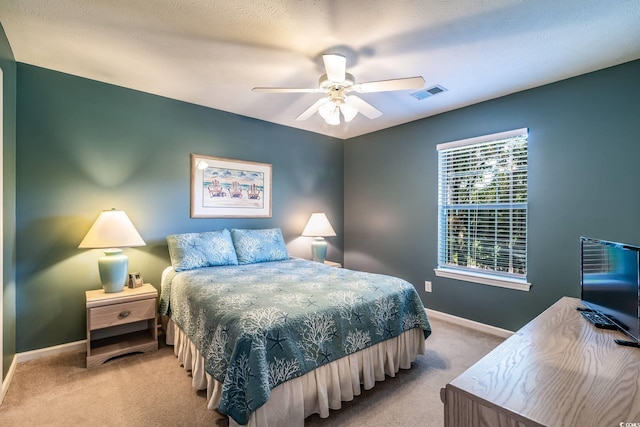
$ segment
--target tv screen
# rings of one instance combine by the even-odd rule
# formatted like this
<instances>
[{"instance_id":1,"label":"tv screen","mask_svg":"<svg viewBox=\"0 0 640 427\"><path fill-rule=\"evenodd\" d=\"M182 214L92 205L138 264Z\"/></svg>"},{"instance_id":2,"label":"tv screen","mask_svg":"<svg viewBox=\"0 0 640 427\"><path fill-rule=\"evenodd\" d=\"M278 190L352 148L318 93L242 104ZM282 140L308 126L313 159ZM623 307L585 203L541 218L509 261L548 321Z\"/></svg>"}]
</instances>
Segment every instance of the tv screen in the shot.
<instances>
[{"instance_id":1,"label":"tv screen","mask_svg":"<svg viewBox=\"0 0 640 427\"><path fill-rule=\"evenodd\" d=\"M587 307L604 315L617 325L624 332L636 342L640 341L640 266L639 261L640 247L613 242L581 237L581 285L582 293L581 298Z\"/></svg>"}]
</instances>

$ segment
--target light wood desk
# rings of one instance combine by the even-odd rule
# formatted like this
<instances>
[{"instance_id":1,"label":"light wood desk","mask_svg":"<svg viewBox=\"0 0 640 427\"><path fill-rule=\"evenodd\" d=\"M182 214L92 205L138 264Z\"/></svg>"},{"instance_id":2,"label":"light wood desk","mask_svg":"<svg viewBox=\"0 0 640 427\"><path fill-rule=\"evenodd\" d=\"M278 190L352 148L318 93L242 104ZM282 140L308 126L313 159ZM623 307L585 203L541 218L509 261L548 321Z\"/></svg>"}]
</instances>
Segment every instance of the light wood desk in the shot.
<instances>
[{"instance_id":1,"label":"light wood desk","mask_svg":"<svg viewBox=\"0 0 640 427\"><path fill-rule=\"evenodd\" d=\"M498 427L562 426L571 427L596 427L640 424L640 349L616 345L613 339L626 337L620 332L598 329L581 316L575 308L581 304L579 299L564 297L517 332L481 360L448 384L441 392L445 406L445 427L485 426Z\"/></svg>"}]
</instances>

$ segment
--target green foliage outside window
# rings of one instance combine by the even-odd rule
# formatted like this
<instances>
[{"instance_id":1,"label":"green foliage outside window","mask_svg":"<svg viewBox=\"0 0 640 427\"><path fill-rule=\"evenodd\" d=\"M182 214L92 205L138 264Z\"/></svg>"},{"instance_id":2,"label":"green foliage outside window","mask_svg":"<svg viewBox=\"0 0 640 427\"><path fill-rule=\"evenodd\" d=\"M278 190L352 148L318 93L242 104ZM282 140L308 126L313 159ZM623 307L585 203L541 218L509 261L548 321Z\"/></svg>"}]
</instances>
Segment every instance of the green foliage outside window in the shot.
<instances>
[{"instance_id":1,"label":"green foliage outside window","mask_svg":"<svg viewBox=\"0 0 640 427\"><path fill-rule=\"evenodd\" d=\"M439 266L480 270L484 272L518 276L526 276L527 214L527 135L507 139L459 147L440 152L440 253Z\"/></svg>"}]
</instances>

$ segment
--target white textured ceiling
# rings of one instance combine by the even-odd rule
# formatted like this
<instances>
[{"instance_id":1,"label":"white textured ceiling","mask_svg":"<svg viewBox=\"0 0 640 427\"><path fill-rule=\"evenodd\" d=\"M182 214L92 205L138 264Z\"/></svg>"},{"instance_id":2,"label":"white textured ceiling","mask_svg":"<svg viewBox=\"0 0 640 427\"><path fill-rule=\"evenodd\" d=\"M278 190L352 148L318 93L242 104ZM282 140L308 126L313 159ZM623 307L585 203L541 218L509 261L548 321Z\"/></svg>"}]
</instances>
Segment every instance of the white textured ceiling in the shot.
<instances>
[{"instance_id":1,"label":"white textured ceiling","mask_svg":"<svg viewBox=\"0 0 640 427\"><path fill-rule=\"evenodd\" d=\"M640 58L640 0L290 0L274 1L240 0L0 0L0 18L17 61L288 126L345 139L375 131L482 101ZM408 91L360 94L385 114L372 121L359 114L351 123L330 127L317 114L305 121L293 120L316 100L321 94L272 94L251 92L253 86L315 87L323 70L320 55L329 52L347 56L347 70L360 82L423 75L427 88L439 83L449 91L418 102Z\"/></svg>"}]
</instances>

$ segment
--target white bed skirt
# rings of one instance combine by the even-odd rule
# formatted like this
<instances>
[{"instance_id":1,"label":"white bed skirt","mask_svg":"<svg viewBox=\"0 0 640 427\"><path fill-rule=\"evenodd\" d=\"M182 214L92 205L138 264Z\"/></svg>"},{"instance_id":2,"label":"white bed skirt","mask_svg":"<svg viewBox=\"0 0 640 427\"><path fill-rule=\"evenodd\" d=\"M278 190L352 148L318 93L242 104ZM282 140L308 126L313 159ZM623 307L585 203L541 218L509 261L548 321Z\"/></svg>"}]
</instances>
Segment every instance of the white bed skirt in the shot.
<instances>
[{"instance_id":1,"label":"white bed skirt","mask_svg":"<svg viewBox=\"0 0 640 427\"><path fill-rule=\"evenodd\" d=\"M340 410L342 401L350 401L361 392L361 385L366 390L373 388L376 381L383 381L386 375L393 377L401 369L409 369L418 354L425 354L425 339L422 329L416 328L405 332L398 337L390 339L320 367L304 375L281 384L272 390L269 401L252 414L247 425L251 427L272 427L281 426L304 427L304 418L317 412L321 418L329 417L329 409ZM207 408L213 410L217 410L222 390L222 384L205 372L203 358L190 340L168 317L163 322L165 326L167 345L174 345L174 352L184 369L192 372L192 387L196 390L207 390ZM229 417L229 426L234 427L239 425Z\"/></svg>"}]
</instances>

